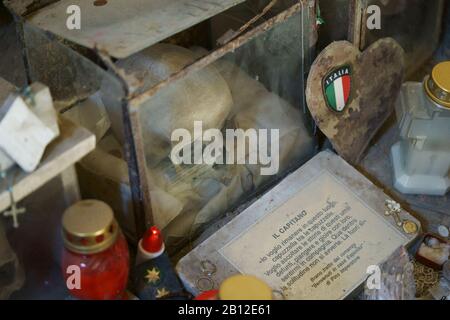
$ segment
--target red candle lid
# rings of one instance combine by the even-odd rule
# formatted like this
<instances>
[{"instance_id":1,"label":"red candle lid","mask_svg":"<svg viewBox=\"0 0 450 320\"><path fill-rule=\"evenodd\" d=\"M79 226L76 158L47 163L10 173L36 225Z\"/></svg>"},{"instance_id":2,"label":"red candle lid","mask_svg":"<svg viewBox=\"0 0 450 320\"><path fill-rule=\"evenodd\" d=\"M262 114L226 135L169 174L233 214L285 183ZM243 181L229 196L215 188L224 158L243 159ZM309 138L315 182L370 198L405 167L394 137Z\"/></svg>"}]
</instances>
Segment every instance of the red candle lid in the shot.
<instances>
[{"instance_id":1,"label":"red candle lid","mask_svg":"<svg viewBox=\"0 0 450 320\"><path fill-rule=\"evenodd\" d=\"M197 296L194 300L218 300L218 298L219 290L209 290L211 291L207 291L203 292Z\"/></svg>"},{"instance_id":2,"label":"red candle lid","mask_svg":"<svg viewBox=\"0 0 450 320\"><path fill-rule=\"evenodd\" d=\"M156 253L160 252L163 246L163 240L162 235L160 231L157 227L153 226L146 231L142 240L142 247L146 252L151 253Z\"/></svg>"}]
</instances>

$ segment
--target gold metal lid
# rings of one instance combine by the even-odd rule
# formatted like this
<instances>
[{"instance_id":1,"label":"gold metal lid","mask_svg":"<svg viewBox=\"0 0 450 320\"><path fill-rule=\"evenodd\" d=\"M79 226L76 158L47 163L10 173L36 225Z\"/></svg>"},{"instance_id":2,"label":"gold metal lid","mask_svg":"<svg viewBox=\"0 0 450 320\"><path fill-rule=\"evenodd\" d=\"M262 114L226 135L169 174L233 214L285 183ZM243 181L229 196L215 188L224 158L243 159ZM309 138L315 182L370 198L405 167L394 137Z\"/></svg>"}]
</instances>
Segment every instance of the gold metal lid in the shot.
<instances>
[{"instance_id":1,"label":"gold metal lid","mask_svg":"<svg viewBox=\"0 0 450 320\"><path fill-rule=\"evenodd\" d=\"M433 101L442 106L446 108L450 108L450 61L446 61L438 64L434 67L431 74L425 81L425 90L427 94Z\"/></svg>"},{"instance_id":2,"label":"gold metal lid","mask_svg":"<svg viewBox=\"0 0 450 320\"><path fill-rule=\"evenodd\" d=\"M66 248L71 251L82 254L94 254L108 249L116 240L119 232L119 228L114 218L113 211L106 203L95 200L83 200L68 208L64 213L62 221L64 243Z\"/></svg>"},{"instance_id":3,"label":"gold metal lid","mask_svg":"<svg viewBox=\"0 0 450 320\"><path fill-rule=\"evenodd\" d=\"M414 222L410 220L405 220L407 221L404 221L402 226L405 233L408 234L414 234L418 232L418 225Z\"/></svg>"},{"instance_id":4,"label":"gold metal lid","mask_svg":"<svg viewBox=\"0 0 450 320\"><path fill-rule=\"evenodd\" d=\"M264 282L253 276L245 275L237 275L229 278L224 281L221 285L219 291L219 296L220 300L272 300L272 289Z\"/></svg>"}]
</instances>

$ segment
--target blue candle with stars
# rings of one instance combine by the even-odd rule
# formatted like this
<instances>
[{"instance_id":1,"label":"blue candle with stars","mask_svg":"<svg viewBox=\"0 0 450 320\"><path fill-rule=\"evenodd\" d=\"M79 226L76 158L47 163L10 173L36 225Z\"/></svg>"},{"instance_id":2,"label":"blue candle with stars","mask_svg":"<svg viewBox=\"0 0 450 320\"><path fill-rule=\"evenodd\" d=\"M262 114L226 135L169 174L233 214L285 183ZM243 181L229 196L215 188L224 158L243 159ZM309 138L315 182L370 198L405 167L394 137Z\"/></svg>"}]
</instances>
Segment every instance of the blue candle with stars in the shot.
<instances>
[{"instance_id":1,"label":"blue candle with stars","mask_svg":"<svg viewBox=\"0 0 450 320\"><path fill-rule=\"evenodd\" d=\"M173 268L169 258L165 251L164 244L161 233L156 227L151 227L145 234L143 238L139 241L137 258L136 259L136 266L132 275L132 283L136 296L142 300L159 300L182 299L186 298L186 294Z\"/></svg>"}]
</instances>

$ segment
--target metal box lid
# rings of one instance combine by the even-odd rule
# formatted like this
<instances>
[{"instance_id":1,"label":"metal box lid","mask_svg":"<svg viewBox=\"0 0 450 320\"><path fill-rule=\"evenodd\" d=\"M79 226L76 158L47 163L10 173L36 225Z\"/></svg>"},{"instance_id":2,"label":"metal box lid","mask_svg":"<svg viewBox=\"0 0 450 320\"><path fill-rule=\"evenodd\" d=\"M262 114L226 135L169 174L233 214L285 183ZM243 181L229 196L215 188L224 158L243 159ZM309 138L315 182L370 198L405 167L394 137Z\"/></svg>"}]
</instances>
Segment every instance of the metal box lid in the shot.
<instances>
[{"instance_id":1,"label":"metal box lid","mask_svg":"<svg viewBox=\"0 0 450 320\"><path fill-rule=\"evenodd\" d=\"M119 0L108 0L105 5L95 6L93 0L62 0L45 7L27 16L26 20L33 25L88 48L97 48L116 58L125 58L177 33L197 24L234 6L246 0L131 0L127 1ZM66 13L70 5L77 5L81 10L81 30L69 30L66 24L70 14Z\"/></svg>"}]
</instances>

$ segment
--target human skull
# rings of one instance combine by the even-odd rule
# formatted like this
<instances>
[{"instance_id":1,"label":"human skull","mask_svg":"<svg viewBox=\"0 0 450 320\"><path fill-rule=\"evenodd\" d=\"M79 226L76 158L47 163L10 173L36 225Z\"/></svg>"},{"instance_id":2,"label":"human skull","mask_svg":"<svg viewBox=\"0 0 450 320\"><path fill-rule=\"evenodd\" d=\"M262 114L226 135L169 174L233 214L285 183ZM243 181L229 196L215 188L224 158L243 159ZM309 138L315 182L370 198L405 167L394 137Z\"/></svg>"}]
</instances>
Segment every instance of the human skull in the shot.
<instances>
[{"instance_id":1,"label":"human skull","mask_svg":"<svg viewBox=\"0 0 450 320\"><path fill-rule=\"evenodd\" d=\"M168 156L172 148L171 134L176 129L186 129L192 134L194 126L194 121L202 121L204 130L215 128L221 129L225 122L231 110L233 102L230 90L227 84L215 67L210 65L169 84L143 103L139 108L139 114L143 141L147 162L152 167ZM196 60L196 56L191 50L169 44L158 44L122 60L117 61L116 65L125 76L132 91L138 92L144 88L150 88L165 80ZM103 99L111 119L113 129L116 136L123 142L121 110L121 106L109 100L109 92L103 90Z\"/></svg>"}]
</instances>

